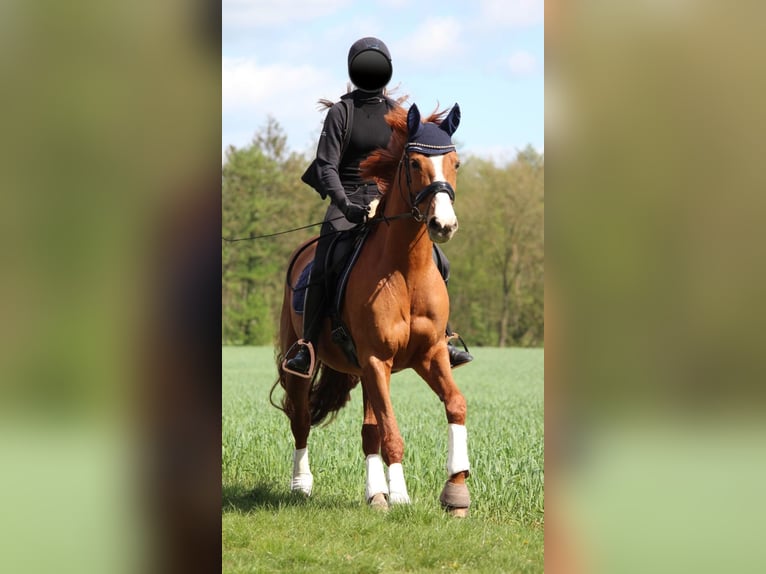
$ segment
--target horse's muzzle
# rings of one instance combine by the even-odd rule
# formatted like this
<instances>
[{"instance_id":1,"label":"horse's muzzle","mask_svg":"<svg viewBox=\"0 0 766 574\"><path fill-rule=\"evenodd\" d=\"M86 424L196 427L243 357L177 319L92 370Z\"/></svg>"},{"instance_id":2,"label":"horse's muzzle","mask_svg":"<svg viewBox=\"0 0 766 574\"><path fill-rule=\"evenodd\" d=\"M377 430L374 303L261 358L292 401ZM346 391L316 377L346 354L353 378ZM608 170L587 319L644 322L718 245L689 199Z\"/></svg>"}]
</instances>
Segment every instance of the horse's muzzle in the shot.
<instances>
[{"instance_id":1,"label":"horse's muzzle","mask_svg":"<svg viewBox=\"0 0 766 574\"><path fill-rule=\"evenodd\" d=\"M427 225L428 233L431 240L436 243L444 243L450 240L457 230L458 228L457 220L455 218L454 223L444 224L435 216L428 219Z\"/></svg>"},{"instance_id":2,"label":"horse's muzzle","mask_svg":"<svg viewBox=\"0 0 766 574\"><path fill-rule=\"evenodd\" d=\"M458 221L453 208L452 199L455 195L444 192L438 192L434 195L426 220L426 224L431 240L436 243L443 243L450 240L457 230L458 226Z\"/></svg>"}]
</instances>

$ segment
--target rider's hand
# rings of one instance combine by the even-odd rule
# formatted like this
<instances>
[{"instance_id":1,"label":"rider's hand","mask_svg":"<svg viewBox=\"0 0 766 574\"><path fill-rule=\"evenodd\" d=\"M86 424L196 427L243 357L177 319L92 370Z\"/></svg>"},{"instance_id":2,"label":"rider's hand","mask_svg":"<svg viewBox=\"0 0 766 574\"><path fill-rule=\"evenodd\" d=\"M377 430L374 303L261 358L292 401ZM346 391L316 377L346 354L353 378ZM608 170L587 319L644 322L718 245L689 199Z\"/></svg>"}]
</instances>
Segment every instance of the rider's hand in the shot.
<instances>
[{"instance_id":1,"label":"rider's hand","mask_svg":"<svg viewBox=\"0 0 766 574\"><path fill-rule=\"evenodd\" d=\"M364 223L368 215L368 208L351 202L347 202L344 211L344 215L349 222L357 224Z\"/></svg>"}]
</instances>

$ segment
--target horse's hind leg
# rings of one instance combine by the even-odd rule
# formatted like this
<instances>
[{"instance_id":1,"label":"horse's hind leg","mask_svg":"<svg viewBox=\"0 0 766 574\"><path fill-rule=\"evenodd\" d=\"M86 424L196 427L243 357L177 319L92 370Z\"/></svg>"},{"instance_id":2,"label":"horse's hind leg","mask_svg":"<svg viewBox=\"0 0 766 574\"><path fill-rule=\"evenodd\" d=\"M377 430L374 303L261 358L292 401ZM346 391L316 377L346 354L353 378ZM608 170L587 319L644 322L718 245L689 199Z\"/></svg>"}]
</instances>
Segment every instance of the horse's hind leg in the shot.
<instances>
[{"instance_id":1,"label":"horse's hind leg","mask_svg":"<svg viewBox=\"0 0 766 574\"><path fill-rule=\"evenodd\" d=\"M447 465L448 479L440 496L440 502L445 509L455 516L467 516L470 505L470 496L465 481L469 474L470 468L467 451L467 433L465 425L466 415L466 401L454 381L450 367L447 349L436 353L430 360L414 368L429 385L444 403L448 425L448 450Z\"/></svg>"},{"instance_id":2,"label":"horse's hind leg","mask_svg":"<svg viewBox=\"0 0 766 574\"><path fill-rule=\"evenodd\" d=\"M311 417L309 409L309 396L310 384L306 379L298 377L285 371L282 366L282 359L297 339L297 335L292 323L290 305L290 292L286 291L283 303L280 332L280 353L277 359L277 367L280 381L285 391L285 396L283 402L284 411L289 418L291 429L294 439L293 466L290 487L291 491L297 491L309 496L313 487L313 476L310 470L307 443L311 425Z\"/></svg>"},{"instance_id":3,"label":"horse's hind leg","mask_svg":"<svg viewBox=\"0 0 766 574\"><path fill-rule=\"evenodd\" d=\"M365 497L370 507L377 509L387 509L389 490L384 471L383 463L380 453L381 444L380 433L374 411L368 397L366 387L363 381L363 402L364 416L361 434L363 451L365 455L366 476Z\"/></svg>"},{"instance_id":4,"label":"horse's hind leg","mask_svg":"<svg viewBox=\"0 0 766 574\"><path fill-rule=\"evenodd\" d=\"M306 380L288 373L284 373L286 399L289 403L288 415L290 419L291 430L294 438L293 466L290 486L291 490L301 492L308 496L310 495L313 487L313 476L310 469L307 443L311 425L311 418L309 410L309 385Z\"/></svg>"}]
</instances>

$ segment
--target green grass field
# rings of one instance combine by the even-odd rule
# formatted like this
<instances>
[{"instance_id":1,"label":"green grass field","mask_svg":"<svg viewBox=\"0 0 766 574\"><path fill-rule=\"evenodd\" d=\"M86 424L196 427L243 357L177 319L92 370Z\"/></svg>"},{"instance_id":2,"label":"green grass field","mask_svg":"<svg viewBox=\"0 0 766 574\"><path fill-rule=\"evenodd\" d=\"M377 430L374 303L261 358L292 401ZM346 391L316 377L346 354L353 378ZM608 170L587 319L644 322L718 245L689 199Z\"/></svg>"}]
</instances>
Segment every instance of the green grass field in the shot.
<instances>
[{"instance_id":1,"label":"green grass field","mask_svg":"<svg viewBox=\"0 0 766 574\"><path fill-rule=\"evenodd\" d=\"M361 388L354 389L351 400L331 425L313 429L309 439L309 451L315 482L310 500L289 493L293 445L287 417L268 403L268 392L276 377L272 349L264 347L223 347L222 352L222 418L223 496L222 535L224 572L319 572L362 573L385 572L543 572L543 349L471 349L477 360L455 371L456 380L468 403L467 427L471 475L468 481L473 503L468 519L453 519L442 511L437 500L446 477L447 425L443 405L423 381L411 370L392 377L392 399L405 444L403 467L412 504L381 513L368 509L364 501L364 458L361 448Z\"/></svg>"}]
</instances>

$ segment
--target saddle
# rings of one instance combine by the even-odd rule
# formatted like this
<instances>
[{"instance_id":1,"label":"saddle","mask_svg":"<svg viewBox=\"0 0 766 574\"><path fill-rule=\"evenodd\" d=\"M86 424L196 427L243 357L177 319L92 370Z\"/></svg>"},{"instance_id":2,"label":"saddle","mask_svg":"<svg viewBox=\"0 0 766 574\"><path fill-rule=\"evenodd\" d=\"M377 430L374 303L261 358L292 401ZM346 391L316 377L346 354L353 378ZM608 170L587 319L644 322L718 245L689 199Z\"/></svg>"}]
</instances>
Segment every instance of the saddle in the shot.
<instances>
[{"instance_id":1,"label":"saddle","mask_svg":"<svg viewBox=\"0 0 766 574\"><path fill-rule=\"evenodd\" d=\"M330 305L321 311L322 315L329 315L331 319L331 327L332 341L341 348L349 361L358 368L359 364L355 345L347 326L340 317L346 288L351 271L358 258L370 229L367 225L338 232L328 250L324 281L326 293L331 294ZM292 306L297 315L304 313L305 292L314 263L313 259L304 268L293 291ZM449 270L438 249L434 248L433 253L434 262L445 281L449 279Z\"/></svg>"},{"instance_id":2,"label":"saddle","mask_svg":"<svg viewBox=\"0 0 766 574\"><path fill-rule=\"evenodd\" d=\"M369 232L369 227L363 226L340 232L334 237L328 249L324 280L325 284L325 293L330 295L329 306L320 311L323 316L329 315L331 319L331 330L333 342L340 346L349 361L354 365L359 366L355 345L347 327L341 319L341 312L348 279ZM304 313L305 292L314 263L313 259L301 273L293 292L292 304L294 311L298 314Z\"/></svg>"}]
</instances>

